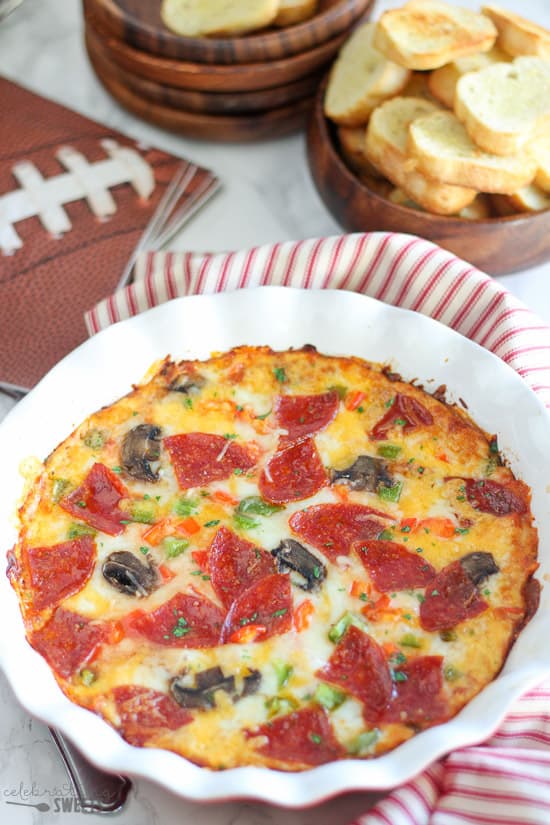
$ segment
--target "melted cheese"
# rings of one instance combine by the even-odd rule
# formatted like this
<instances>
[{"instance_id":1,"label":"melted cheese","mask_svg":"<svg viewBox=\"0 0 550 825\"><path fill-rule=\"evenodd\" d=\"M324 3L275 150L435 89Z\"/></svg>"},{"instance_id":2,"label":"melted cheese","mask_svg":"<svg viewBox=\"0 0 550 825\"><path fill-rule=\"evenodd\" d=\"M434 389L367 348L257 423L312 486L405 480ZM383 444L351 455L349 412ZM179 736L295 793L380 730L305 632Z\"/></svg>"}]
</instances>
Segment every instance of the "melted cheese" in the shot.
<instances>
[{"instance_id":1,"label":"melted cheese","mask_svg":"<svg viewBox=\"0 0 550 825\"><path fill-rule=\"evenodd\" d=\"M335 419L313 436L324 467L339 470L351 465L359 455L377 455L378 444L369 435L398 392L411 396L431 412L434 424L405 433L395 424L386 437L399 453L387 465L402 488L398 502L383 499L375 492L348 490L346 500L386 512L391 539L430 562L437 571L466 554L480 550L491 552L500 570L482 590L490 608L480 615L460 623L448 637L423 630L418 619L424 587L390 592L385 609L365 615L365 604L380 598L357 554L339 557L334 564L303 542L327 567L327 578L316 592L305 593L295 583L291 586L294 612L306 598L313 606L313 619L307 628L251 643L194 649L161 646L129 634L104 645L90 666L95 680L86 685L78 671L70 679L57 678L63 690L75 701L102 714L116 728L122 723L111 693L115 686L138 685L166 694L175 675L198 673L213 666L235 676L238 686L252 668L262 673L259 691L236 702L218 690L213 709L194 711L192 722L176 730L152 731L145 744L167 748L213 768L262 763L290 770L297 766L264 756L245 732L273 718L274 696L288 709L311 706L321 681L315 673L325 666L336 648L327 633L348 612L384 650L394 650L410 660L418 655L443 656L444 696L453 715L499 672L524 609L523 587L535 564L536 540L530 514L501 518L474 510L459 492L460 481L445 481L449 477L491 477L505 484L513 478L509 470L492 463L487 437L463 415L413 387L389 379L358 359L326 358L308 350L275 354L265 348L242 348L202 363L163 363L155 374L128 396L91 416L50 455L21 512L21 539L15 551L22 562L24 547L48 547L66 541L75 520L54 499L55 484L61 479L71 490L78 486L96 461L119 471L120 446L126 433L141 422L160 426L163 437L190 432L213 433L253 451L258 461L253 469L198 488L180 491L166 451L162 452L156 484L121 476L133 500L147 501L154 522L177 517L178 501L186 500L197 531L179 531L190 545L179 557L168 559L164 543L148 544L146 537L150 524L130 522L119 536L95 535L96 557L93 573L81 589L61 602L62 607L95 621L117 622L136 609L150 612L181 592L195 592L217 603L210 580L198 571L192 552L207 549L222 524L257 546L271 551L292 534L288 519L303 508L340 501L338 488L326 484L307 500L293 501L271 515L254 515L248 526L235 520L236 502L258 494L258 476L274 454L283 430L272 413L277 395L319 394L334 386L364 393L365 400L353 411L340 402ZM111 552L129 549L142 560L167 566L175 575L142 600L119 592L104 578L101 567ZM359 736L372 728L363 718L361 702L349 694L340 706L329 711L332 727L343 749L352 752ZM362 756L379 755L414 735L411 725L384 723ZM429 530L407 530L404 519L446 518L456 525L456 533L446 539ZM16 583L28 628L48 620L52 610L34 611L28 581L23 577ZM189 395L169 389L178 376L198 374L205 381L197 392ZM281 685L276 666L287 665L289 678ZM93 447L88 434L100 431L101 437ZM354 595L359 582L365 592Z\"/></svg>"}]
</instances>

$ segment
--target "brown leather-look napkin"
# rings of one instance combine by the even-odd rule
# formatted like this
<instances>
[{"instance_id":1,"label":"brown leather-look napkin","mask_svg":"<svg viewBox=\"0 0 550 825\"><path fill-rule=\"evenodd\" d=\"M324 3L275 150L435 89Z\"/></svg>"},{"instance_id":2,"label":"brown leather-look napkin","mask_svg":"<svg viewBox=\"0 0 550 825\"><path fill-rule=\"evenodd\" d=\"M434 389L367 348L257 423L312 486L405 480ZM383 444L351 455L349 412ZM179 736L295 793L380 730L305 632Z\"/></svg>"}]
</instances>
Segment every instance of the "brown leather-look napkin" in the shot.
<instances>
[{"instance_id":1,"label":"brown leather-look napkin","mask_svg":"<svg viewBox=\"0 0 550 825\"><path fill-rule=\"evenodd\" d=\"M156 149L140 145L123 135L0 77L0 99L3 115L0 119L0 385L26 389L32 387L57 361L88 337L82 314L115 290L130 256L167 187L181 164L181 159ZM139 177L138 184L122 183L105 188L94 164L112 159L112 153L130 166L130 174ZM50 203L53 188L47 185L51 178L70 174L72 165L77 182L64 178L59 189L72 194L80 185L88 193L87 197L58 205ZM191 197L216 178L209 170L197 168L183 197ZM9 194L23 188L27 212L34 206L34 216L13 221L22 211L19 195ZM96 217L94 203L104 205L111 200L110 216ZM55 226L65 226L65 231L53 235L42 223L38 213ZM151 193L146 196L138 193L147 183L147 166ZM129 148L140 155L126 155L120 149ZM65 148L70 147L67 161L61 162Z\"/></svg>"}]
</instances>

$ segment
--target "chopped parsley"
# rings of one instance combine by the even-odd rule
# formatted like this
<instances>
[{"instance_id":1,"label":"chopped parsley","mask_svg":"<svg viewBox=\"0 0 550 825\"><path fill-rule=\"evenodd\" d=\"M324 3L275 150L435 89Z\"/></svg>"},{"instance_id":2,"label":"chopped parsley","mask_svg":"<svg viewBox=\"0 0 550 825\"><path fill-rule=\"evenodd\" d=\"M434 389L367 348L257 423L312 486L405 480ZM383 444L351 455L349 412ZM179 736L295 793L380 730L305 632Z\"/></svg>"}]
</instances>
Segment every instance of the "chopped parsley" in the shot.
<instances>
[{"instance_id":1,"label":"chopped parsley","mask_svg":"<svg viewBox=\"0 0 550 825\"><path fill-rule=\"evenodd\" d=\"M239 621L240 626L244 626L252 623L255 622L258 617L258 613L254 612L250 617L244 617Z\"/></svg>"},{"instance_id":2,"label":"chopped parsley","mask_svg":"<svg viewBox=\"0 0 550 825\"><path fill-rule=\"evenodd\" d=\"M220 519L214 519L204 523L204 525L203 526L208 528L216 526L220 523Z\"/></svg>"},{"instance_id":3,"label":"chopped parsley","mask_svg":"<svg viewBox=\"0 0 550 825\"><path fill-rule=\"evenodd\" d=\"M402 682L407 681L407 675L401 671L393 671L392 673L392 677L393 681L398 682Z\"/></svg>"},{"instance_id":4,"label":"chopped parsley","mask_svg":"<svg viewBox=\"0 0 550 825\"><path fill-rule=\"evenodd\" d=\"M278 367L273 370L275 378L279 383L286 383L288 379L287 378L285 369L281 367Z\"/></svg>"},{"instance_id":5,"label":"chopped parsley","mask_svg":"<svg viewBox=\"0 0 550 825\"><path fill-rule=\"evenodd\" d=\"M322 743L322 739L319 735L314 733L310 733L309 737L310 739L313 743L318 745Z\"/></svg>"},{"instance_id":6,"label":"chopped parsley","mask_svg":"<svg viewBox=\"0 0 550 825\"><path fill-rule=\"evenodd\" d=\"M180 616L177 620L177 622L173 627L171 632L173 636L178 638L183 636L190 632L191 629L188 625L188 623L184 617Z\"/></svg>"}]
</instances>

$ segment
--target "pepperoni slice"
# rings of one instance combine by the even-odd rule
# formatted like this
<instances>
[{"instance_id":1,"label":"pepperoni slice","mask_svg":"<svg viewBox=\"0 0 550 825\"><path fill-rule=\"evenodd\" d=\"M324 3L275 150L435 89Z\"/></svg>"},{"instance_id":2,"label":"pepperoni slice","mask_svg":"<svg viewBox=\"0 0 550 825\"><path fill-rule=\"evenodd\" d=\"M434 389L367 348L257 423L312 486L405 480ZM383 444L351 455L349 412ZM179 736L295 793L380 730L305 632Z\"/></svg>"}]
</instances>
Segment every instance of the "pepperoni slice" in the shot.
<instances>
[{"instance_id":1,"label":"pepperoni slice","mask_svg":"<svg viewBox=\"0 0 550 825\"><path fill-rule=\"evenodd\" d=\"M258 727L257 731L246 731L247 738L262 736L267 737L267 742L256 749L258 752L273 759L308 766L315 766L339 759L345 755L344 750L335 736L326 711L321 708L304 708L287 715L276 718L272 721Z\"/></svg>"},{"instance_id":2,"label":"pepperoni slice","mask_svg":"<svg viewBox=\"0 0 550 825\"><path fill-rule=\"evenodd\" d=\"M527 506L524 500L508 487L493 481L485 480L466 479L464 482L467 499L474 509L498 516L504 516L513 513L521 514L527 512Z\"/></svg>"},{"instance_id":3,"label":"pepperoni slice","mask_svg":"<svg viewBox=\"0 0 550 825\"><path fill-rule=\"evenodd\" d=\"M225 614L218 606L204 597L180 593L150 613L133 612L126 620L127 627L153 642L165 646L187 648L206 648L218 645Z\"/></svg>"},{"instance_id":4,"label":"pepperoni slice","mask_svg":"<svg viewBox=\"0 0 550 825\"><path fill-rule=\"evenodd\" d=\"M119 535L124 529L124 521L128 519L128 514L122 511L119 506L120 500L129 496L128 491L117 476L103 464L95 463L81 485L69 495L60 501L60 506L76 518L85 522L96 529L110 535Z\"/></svg>"},{"instance_id":5,"label":"pepperoni slice","mask_svg":"<svg viewBox=\"0 0 550 825\"><path fill-rule=\"evenodd\" d=\"M394 672L394 676L400 675L394 685L394 694L389 705L384 714L383 718L384 722L398 722L423 727L449 719L450 713L447 704L441 693L443 681L442 674L442 666L443 658L439 656L420 656L402 665Z\"/></svg>"},{"instance_id":6,"label":"pepperoni slice","mask_svg":"<svg viewBox=\"0 0 550 825\"><path fill-rule=\"evenodd\" d=\"M477 587L468 575L459 561L455 561L442 569L428 585L425 591L425 597L420 607L419 613L421 626L428 631L435 631L453 628L456 625L483 612L488 606L487 602L480 597Z\"/></svg>"},{"instance_id":7,"label":"pepperoni slice","mask_svg":"<svg viewBox=\"0 0 550 825\"><path fill-rule=\"evenodd\" d=\"M336 503L315 505L294 514L289 520L289 525L295 533L319 550L333 562L341 555L349 555L353 543L374 538L384 529L384 525L372 516L391 519L391 516L364 505L357 504Z\"/></svg>"},{"instance_id":8,"label":"pepperoni slice","mask_svg":"<svg viewBox=\"0 0 550 825\"><path fill-rule=\"evenodd\" d=\"M245 448L219 435L196 432L166 437L163 442L168 451L180 489L185 489L205 485L211 482L226 479L237 469L245 471L251 468L255 462Z\"/></svg>"},{"instance_id":9,"label":"pepperoni slice","mask_svg":"<svg viewBox=\"0 0 550 825\"><path fill-rule=\"evenodd\" d=\"M222 644L230 641L230 637L242 628L248 625L265 628L257 639L262 641L272 636L282 634L290 630L292 625L292 609L291 588L289 575L274 574L265 577L256 582L236 599L228 613L223 626L221 637Z\"/></svg>"},{"instance_id":10,"label":"pepperoni slice","mask_svg":"<svg viewBox=\"0 0 550 825\"><path fill-rule=\"evenodd\" d=\"M193 715L187 710L181 707L168 695L158 691L137 685L117 686L112 690L112 695L120 721L119 729L123 737L132 745L141 746L147 742L151 735L164 729L176 730L192 721Z\"/></svg>"},{"instance_id":11,"label":"pepperoni slice","mask_svg":"<svg viewBox=\"0 0 550 825\"><path fill-rule=\"evenodd\" d=\"M436 572L432 565L419 555L408 551L400 544L385 540L370 540L362 543L357 543L354 547L375 585L377 590L382 592L419 587L428 584L435 576Z\"/></svg>"},{"instance_id":12,"label":"pepperoni slice","mask_svg":"<svg viewBox=\"0 0 550 825\"><path fill-rule=\"evenodd\" d=\"M259 490L262 497L270 503L279 504L308 498L312 496L328 483L328 477L312 438L308 438L286 447L282 441L278 442L280 449L273 455L267 466L262 472L259 481Z\"/></svg>"},{"instance_id":13,"label":"pepperoni slice","mask_svg":"<svg viewBox=\"0 0 550 825\"><path fill-rule=\"evenodd\" d=\"M33 596L33 604L36 609L51 607L71 595L79 591L92 574L96 555L95 544L91 536L83 536L70 541L48 547L34 547L26 549L26 556Z\"/></svg>"},{"instance_id":14,"label":"pepperoni slice","mask_svg":"<svg viewBox=\"0 0 550 825\"><path fill-rule=\"evenodd\" d=\"M392 694L392 681L389 668L382 650L375 640L351 624L325 667L317 671L315 675L323 680L337 685L363 702L363 715L367 722L376 722L386 706Z\"/></svg>"},{"instance_id":15,"label":"pepperoni slice","mask_svg":"<svg viewBox=\"0 0 550 825\"><path fill-rule=\"evenodd\" d=\"M371 433L372 438L376 440L384 440L391 429L401 426L403 433L407 433L419 426L428 426L433 424L433 418L431 414L422 404L412 397L397 393L393 403L380 421L376 424Z\"/></svg>"},{"instance_id":16,"label":"pepperoni slice","mask_svg":"<svg viewBox=\"0 0 550 825\"><path fill-rule=\"evenodd\" d=\"M287 430L287 434L282 441L289 443L305 438L325 428L335 418L339 404L339 395L334 391L329 391L325 393L316 395L278 396L274 406L275 417L279 426Z\"/></svg>"},{"instance_id":17,"label":"pepperoni slice","mask_svg":"<svg viewBox=\"0 0 550 825\"><path fill-rule=\"evenodd\" d=\"M224 606L228 609L235 599L251 586L256 581L268 575L273 575L276 571L275 562L271 554L240 537L225 527L221 527L215 535L208 552L208 566L214 591Z\"/></svg>"},{"instance_id":18,"label":"pepperoni slice","mask_svg":"<svg viewBox=\"0 0 550 825\"><path fill-rule=\"evenodd\" d=\"M61 677L67 678L92 658L99 645L108 638L108 629L105 624L92 621L76 613L57 607L52 617L44 626L33 632L30 640L33 647L45 658L48 663Z\"/></svg>"}]
</instances>

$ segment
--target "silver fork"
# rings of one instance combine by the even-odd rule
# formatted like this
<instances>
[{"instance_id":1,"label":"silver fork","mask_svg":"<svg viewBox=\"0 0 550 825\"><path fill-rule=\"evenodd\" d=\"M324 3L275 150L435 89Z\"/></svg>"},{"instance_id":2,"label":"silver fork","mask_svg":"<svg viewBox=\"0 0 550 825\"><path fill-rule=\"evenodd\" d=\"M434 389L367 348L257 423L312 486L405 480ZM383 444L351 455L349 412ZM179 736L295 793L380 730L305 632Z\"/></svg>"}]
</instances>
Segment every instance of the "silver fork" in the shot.
<instances>
[{"instance_id":1,"label":"silver fork","mask_svg":"<svg viewBox=\"0 0 550 825\"><path fill-rule=\"evenodd\" d=\"M145 249L161 249L180 229L220 187L219 179L208 175L190 194L189 187L200 169L193 164L183 161L164 193L156 209L132 253L118 284L119 289L130 281L135 263L140 252ZM124 805L132 785L127 777L110 774L94 766L85 759L74 745L57 729L49 728L52 739L57 748L68 775L76 797L82 810L91 813L109 814L119 811ZM17 401L27 393L23 388L0 384L0 391Z\"/></svg>"}]
</instances>

